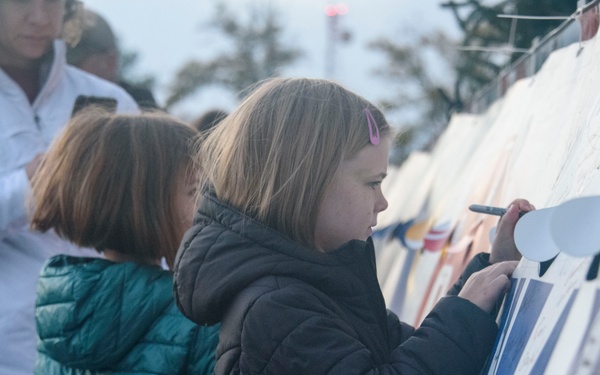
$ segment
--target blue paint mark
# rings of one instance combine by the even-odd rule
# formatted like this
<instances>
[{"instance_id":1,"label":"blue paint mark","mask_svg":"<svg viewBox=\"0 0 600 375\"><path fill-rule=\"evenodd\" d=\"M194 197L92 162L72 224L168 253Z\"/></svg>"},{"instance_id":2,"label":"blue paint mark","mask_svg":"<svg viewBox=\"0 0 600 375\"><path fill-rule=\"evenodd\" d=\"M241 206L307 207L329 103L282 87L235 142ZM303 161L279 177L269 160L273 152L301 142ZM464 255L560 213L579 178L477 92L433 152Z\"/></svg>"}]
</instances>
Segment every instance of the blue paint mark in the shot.
<instances>
[{"instance_id":1,"label":"blue paint mark","mask_svg":"<svg viewBox=\"0 0 600 375\"><path fill-rule=\"evenodd\" d=\"M577 365L579 364L580 355L583 351L584 344L588 341L591 328L593 322L600 308L600 290L597 289L594 299L594 302L592 306L592 310L590 320L589 320L583 337L580 342L579 347L577 352L579 355L574 359L570 369L571 374L575 373L577 369Z\"/></svg>"},{"instance_id":2,"label":"blue paint mark","mask_svg":"<svg viewBox=\"0 0 600 375\"><path fill-rule=\"evenodd\" d=\"M497 375L513 375L529 339L552 288L552 284L542 282L535 280L530 280L529 284L518 310L513 325L506 342L505 349L498 365Z\"/></svg>"},{"instance_id":3,"label":"blue paint mark","mask_svg":"<svg viewBox=\"0 0 600 375\"><path fill-rule=\"evenodd\" d=\"M511 281L511 288L506 297L499 325L499 334L497 335L495 343L491 352L492 354L488 359L481 374L488 374L495 354L502 348L506 337L501 334L504 333L506 325L511 321L515 309L515 305L518 300L521 293L524 282L524 279L517 279L513 278Z\"/></svg>"},{"instance_id":4,"label":"blue paint mark","mask_svg":"<svg viewBox=\"0 0 600 375\"><path fill-rule=\"evenodd\" d=\"M537 359L535 364L531 372L533 374L543 374L548 364L562 330L569 314L578 291L576 289L571 295L557 322Z\"/></svg>"}]
</instances>

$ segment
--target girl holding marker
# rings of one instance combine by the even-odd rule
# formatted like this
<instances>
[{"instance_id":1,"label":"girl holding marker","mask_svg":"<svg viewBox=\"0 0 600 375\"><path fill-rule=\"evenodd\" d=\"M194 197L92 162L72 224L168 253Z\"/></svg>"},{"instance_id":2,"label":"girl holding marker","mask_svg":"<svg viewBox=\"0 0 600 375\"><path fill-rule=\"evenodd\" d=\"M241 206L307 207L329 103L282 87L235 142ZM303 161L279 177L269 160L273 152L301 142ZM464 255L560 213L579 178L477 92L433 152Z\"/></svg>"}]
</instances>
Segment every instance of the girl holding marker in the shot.
<instances>
[{"instance_id":1,"label":"girl holding marker","mask_svg":"<svg viewBox=\"0 0 600 375\"><path fill-rule=\"evenodd\" d=\"M273 79L262 83L205 140L198 155L202 171L201 190L203 194L194 226L186 233L175 262L175 292L179 307L186 316L200 324L222 323L215 374L478 374L492 348L498 330L491 309L510 287L510 276L518 262L502 262L491 266L486 255L476 256L448 296L440 301L418 329L401 322L386 307L376 276L374 248L370 237L378 215L388 204L381 190L381 182L386 177L392 132L381 111L364 99L330 80L301 79ZM501 220L493 253L516 255L512 234L523 200L517 200Z\"/></svg>"}]
</instances>

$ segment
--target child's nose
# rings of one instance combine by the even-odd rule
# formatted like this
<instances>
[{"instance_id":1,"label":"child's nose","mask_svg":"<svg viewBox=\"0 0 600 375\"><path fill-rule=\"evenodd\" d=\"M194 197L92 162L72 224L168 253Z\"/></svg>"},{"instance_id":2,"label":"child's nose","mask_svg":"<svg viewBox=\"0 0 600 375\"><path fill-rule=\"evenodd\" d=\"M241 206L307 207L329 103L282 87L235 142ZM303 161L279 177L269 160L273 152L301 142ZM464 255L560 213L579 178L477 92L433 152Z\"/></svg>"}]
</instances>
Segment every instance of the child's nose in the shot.
<instances>
[{"instance_id":1,"label":"child's nose","mask_svg":"<svg viewBox=\"0 0 600 375\"><path fill-rule=\"evenodd\" d=\"M388 206L388 202L382 193L379 198L376 205L376 212L380 212L385 210Z\"/></svg>"}]
</instances>

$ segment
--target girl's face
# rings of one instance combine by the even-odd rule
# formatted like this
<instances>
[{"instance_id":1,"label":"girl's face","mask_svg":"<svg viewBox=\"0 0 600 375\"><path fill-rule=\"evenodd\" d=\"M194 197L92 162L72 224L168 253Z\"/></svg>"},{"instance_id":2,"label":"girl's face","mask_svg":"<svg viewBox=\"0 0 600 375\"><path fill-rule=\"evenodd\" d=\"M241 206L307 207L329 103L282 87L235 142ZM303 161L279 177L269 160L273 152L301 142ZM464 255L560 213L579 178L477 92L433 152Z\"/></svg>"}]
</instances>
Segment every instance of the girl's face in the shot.
<instances>
[{"instance_id":1,"label":"girl's face","mask_svg":"<svg viewBox=\"0 0 600 375\"><path fill-rule=\"evenodd\" d=\"M65 10L65 0L0 0L0 64L5 65L25 68L31 65L31 63L43 56L50 48L53 40L60 36L62 29Z\"/></svg>"},{"instance_id":2,"label":"girl's face","mask_svg":"<svg viewBox=\"0 0 600 375\"><path fill-rule=\"evenodd\" d=\"M338 248L347 242L354 239L365 240L372 234L372 227L377 224L377 214L387 208L388 204L381 190L381 183L387 173L390 138L384 138L378 146L369 145L361 150L358 154L351 159L344 161L334 177L331 185L327 191L317 217L317 225L315 235L316 246L325 251L330 251Z\"/></svg>"},{"instance_id":3,"label":"girl's face","mask_svg":"<svg viewBox=\"0 0 600 375\"><path fill-rule=\"evenodd\" d=\"M175 208L179 214L180 222L179 220L181 237L183 238L183 234L192 226L193 220L196 210L196 202L195 195L197 182L190 178L185 177L180 179L176 187L175 196Z\"/></svg>"}]
</instances>

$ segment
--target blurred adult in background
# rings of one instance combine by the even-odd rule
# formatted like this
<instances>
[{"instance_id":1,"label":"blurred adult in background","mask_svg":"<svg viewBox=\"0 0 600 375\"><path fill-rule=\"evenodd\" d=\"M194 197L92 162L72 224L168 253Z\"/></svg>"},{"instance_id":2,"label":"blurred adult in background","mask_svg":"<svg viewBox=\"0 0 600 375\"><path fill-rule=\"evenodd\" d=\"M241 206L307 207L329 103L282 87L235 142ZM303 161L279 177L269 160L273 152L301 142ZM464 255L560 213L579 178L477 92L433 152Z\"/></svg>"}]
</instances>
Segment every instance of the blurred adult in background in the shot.
<instances>
[{"instance_id":1,"label":"blurred adult in background","mask_svg":"<svg viewBox=\"0 0 600 375\"><path fill-rule=\"evenodd\" d=\"M226 111L218 109L213 109L207 111L199 117L194 121L193 120L192 126L196 128L199 132L204 133L212 129L224 119L228 114Z\"/></svg>"},{"instance_id":2,"label":"blurred adult in background","mask_svg":"<svg viewBox=\"0 0 600 375\"><path fill-rule=\"evenodd\" d=\"M158 108L154 97L151 91L145 88L131 84L124 80L120 75L120 54L115 36L108 22L98 14L86 8L83 15L82 29L81 38L78 43L68 48L67 57L68 63L88 72L110 81L117 83L127 91L136 101L141 108Z\"/></svg>"},{"instance_id":3,"label":"blurred adult in background","mask_svg":"<svg viewBox=\"0 0 600 375\"><path fill-rule=\"evenodd\" d=\"M0 0L0 374L32 375L36 351L36 330L34 320L34 305L37 277L44 262L51 256L59 253L82 252L50 231L44 234L29 231L25 200L30 188L30 180L36 171L40 158L52 140L70 118L78 97L90 102L92 97L112 104L116 111L138 112L138 108L134 100L119 86L67 65L65 43L61 37L76 38L79 1L73 0Z\"/></svg>"}]
</instances>

